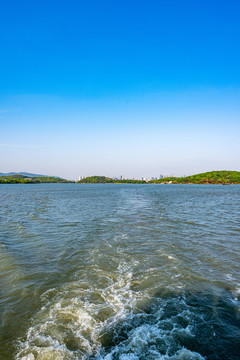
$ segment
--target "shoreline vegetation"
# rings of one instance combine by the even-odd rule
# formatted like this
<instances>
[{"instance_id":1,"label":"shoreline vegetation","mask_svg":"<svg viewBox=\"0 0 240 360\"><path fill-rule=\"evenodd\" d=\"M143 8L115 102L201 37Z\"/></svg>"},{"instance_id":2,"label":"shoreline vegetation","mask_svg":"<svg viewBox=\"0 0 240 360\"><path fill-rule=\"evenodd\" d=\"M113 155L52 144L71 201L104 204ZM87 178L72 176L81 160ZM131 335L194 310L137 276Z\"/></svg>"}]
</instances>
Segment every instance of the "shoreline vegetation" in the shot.
<instances>
[{"instance_id":1,"label":"shoreline vegetation","mask_svg":"<svg viewBox=\"0 0 240 360\"><path fill-rule=\"evenodd\" d=\"M118 180L120 179L114 179L102 176L95 176L87 177L78 181L78 183L121 183L144 184L220 184L225 185L236 184L240 184L240 172L236 171L214 171L183 177L166 177L153 180L147 180L149 181L144 180L126 179Z\"/></svg>"},{"instance_id":2,"label":"shoreline vegetation","mask_svg":"<svg viewBox=\"0 0 240 360\"><path fill-rule=\"evenodd\" d=\"M236 171L217 171L207 172L189 176L183 177L168 177L151 180L125 179L115 179L103 176L93 176L87 177L75 182L57 177L42 176L40 177L31 177L19 174L12 175L0 176L0 184L29 184L52 183L77 183L81 184L84 183L93 184L102 183L131 184L220 184L225 185L236 184L240 184L240 172Z\"/></svg>"},{"instance_id":3,"label":"shoreline vegetation","mask_svg":"<svg viewBox=\"0 0 240 360\"><path fill-rule=\"evenodd\" d=\"M31 177L19 174L14 175L0 176L0 184L30 184L49 183L71 183L74 181L71 181L64 179L56 177L43 176L39 177Z\"/></svg>"}]
</instances>

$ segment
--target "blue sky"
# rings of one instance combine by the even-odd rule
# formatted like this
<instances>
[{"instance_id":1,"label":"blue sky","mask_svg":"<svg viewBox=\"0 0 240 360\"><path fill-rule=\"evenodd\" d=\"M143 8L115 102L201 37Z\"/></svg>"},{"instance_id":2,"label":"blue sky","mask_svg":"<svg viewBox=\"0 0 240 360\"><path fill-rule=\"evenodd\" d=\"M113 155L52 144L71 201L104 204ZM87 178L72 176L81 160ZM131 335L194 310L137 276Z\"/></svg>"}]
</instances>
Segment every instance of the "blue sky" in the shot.
<instances>
[{"instance_id":1,"label":"blue sky","mask_svg":"<svg viewBox=\"0 0 240 360\"><path fill-rule=\"evenodd\" d=\"M167 174L181 175L220 169L240 170L240 164L240 49L239 45L240 31L239 19L240 1L185 1L173 0L139 1L135 0L121 1L17 1L11 0L0 4L0 27L1 52L0 61L0 172L25 171L56 175L71 179L94 174L131 177L152 176Z\"/></svg>"}]
</instances>

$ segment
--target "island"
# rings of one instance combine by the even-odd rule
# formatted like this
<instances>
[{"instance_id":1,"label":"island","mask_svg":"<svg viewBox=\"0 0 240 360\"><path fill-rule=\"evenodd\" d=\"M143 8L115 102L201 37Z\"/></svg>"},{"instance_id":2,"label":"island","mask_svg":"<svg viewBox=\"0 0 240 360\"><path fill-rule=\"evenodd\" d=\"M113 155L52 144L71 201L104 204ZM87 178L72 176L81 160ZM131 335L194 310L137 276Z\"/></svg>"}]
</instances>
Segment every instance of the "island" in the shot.
<instances>
[{"instance_id":1,"label":"island","mask_svg":"<svg viewBox=\"0 0 240 360\"><path fill-rule=\"evenodd\" d=\"M71 181L57 177L47 176L41 176L39 177L35 176L31 177L19 174L16 174L14 175L0 176L0 184L30 184L49 183L72 183L72 181Z\"/></svg>"},{"instance_id":2,"label":"island","mask_svg":"<svg viewBox=\"0 0 240 360\"><path fill-rule=\"evenodd\" d=\"M240 184L240 172L236 171L228 171L224 170L222 171L217 171L207 172L189 176L183 177L167 177L154 180L148 180L150 181L145 180L125 179L114 179L109 177L101 176L92 176L81 179L76 183L93 183L91 184L100 183L117 183L140 184L220 184L225 185L236 184Z\"/></svg>"},{"instance_id":3,"label":"island","mask_svg":"<svg viewBox=\"0 0 240 360\"><path fill-rule=\"evenodd\" d=\"M76 181L67 180L59 177L47 176L30 176L19 174L0 176L0 184L28 184L51 183L67 183L90 184L104 184L108 183L123 184L203 184L201 185L210 184L228 185L233 184L240 184L240 171L229 171L223 170L221 171L217 171L207 172L189 176L183 177L165 177L153 180L124 179L120 179L112 178L104 176L91 176L80 179L82 180Z\"/></svg>"}]
</instances>

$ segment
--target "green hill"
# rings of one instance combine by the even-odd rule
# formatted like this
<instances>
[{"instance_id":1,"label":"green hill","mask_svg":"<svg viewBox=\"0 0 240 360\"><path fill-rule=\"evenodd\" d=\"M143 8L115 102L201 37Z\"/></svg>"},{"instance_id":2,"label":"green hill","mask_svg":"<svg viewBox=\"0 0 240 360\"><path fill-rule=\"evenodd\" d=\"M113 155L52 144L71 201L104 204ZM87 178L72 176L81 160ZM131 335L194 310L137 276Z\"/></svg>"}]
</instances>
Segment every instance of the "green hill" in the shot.
<instances>
[{"instance_id":1,"label":"green hill","mask_svg":"<svg viewBox=\"0 0 240 360\"><path fill-rule=\"evenodd\" d=\"M0 184L15 184L22 183L20 184L33 183L65 183L72 182L65 179L54 177L49 177L45 176L41 177L30 177L19 174L15 174L15 175L4 176L0 176Z\"/></svg>"},{"instance_id":2,"label":"green hill","mask_svg":"<svg viewBox=\"0 0 240 360\"><path fill-rule=\"evenodd\" d=\"M158 184L162 183L183 184L225 184L223 185L232 184L240 184L240 172L236 171L213 171L211 172L207 172L185 177L168 177L156 180L150 181L148 183L153 183ZM45 176L39 177L32 177L26 176L19 174L13 174L15 175L0 176L0 184L35 183L71 183L72 181L56 177L49 177ZM89 176L77 182L80 183L90 183L94 184L99 183L117 183L140 184L145 184L147 181L126 179L121 180L113 179L108 177L102 176Z\"/></svg>"},{"instance_id":3,"label":"green hill","mask_svg":"<svg viewBox=\"0 0 240 360\"><path fill-rule=\"evenodd\" d=\"M78 183L121 183L138 184L142 184L146 182L144 181L138 180L134 180L128 179L118 180L103 176L90 176L92 177L87 177L83 179L78 181Z\"/></svg>"},{"instance_id":4,"label":"green hill","mask_svg":"<svg viewBox=\"0 0 240 360\"><path fill-rule=\"evenodd\" d=\"M169 183L171 180L173 184L240 184L240 172L236 171L228 171L222 170L224 171L215 171L197 174L195 175L180 178L178 177L171 177L160 179L153 181L150 182L153 183Z\"/></svg>"},{"instance_id":5,"label":"green hill","mask_svg":"<svg viewBox=\"0 0 240 360\"><path fill-rule=\"evenodd\" d=\"M157 183L155 184L163 183L167 183L171 182L173 184L240 184L240 172L236 171L214 171L208 172L185 177L168 177L156 180L149 181L148 183ZM146 181L136 180L129 180L125 179L121 180L116 180L108 177L102 176L90 176L92 177L87 177L77 182L80 183L125 183L142 184L147 183Z\"/></svg>"},{"instance_id":6,"label":"green hill","mask_svg":"<svg viewBox=\"0 0 240 360\"><path fill-rule=\"evenodd\" d=\"M90 176L78 181L78 183L112 183L113 181L113 179L103 176Z\"/></svg>"}]
</instances>

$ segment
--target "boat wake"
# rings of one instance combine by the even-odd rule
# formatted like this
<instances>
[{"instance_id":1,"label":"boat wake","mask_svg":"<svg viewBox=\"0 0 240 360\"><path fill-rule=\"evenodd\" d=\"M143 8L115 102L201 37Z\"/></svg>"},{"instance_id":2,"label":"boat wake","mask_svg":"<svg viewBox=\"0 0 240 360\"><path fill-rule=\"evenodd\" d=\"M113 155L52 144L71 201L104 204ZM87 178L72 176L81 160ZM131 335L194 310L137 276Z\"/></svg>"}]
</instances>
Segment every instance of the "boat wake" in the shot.
<instances>
[{"instance_id":1,"label":"boat wake","mask_svg":"<svg viewBox=\"0 0 240 360\"><path fill-rule=\"evenodd\" d=\"M56 360L77 359L85 360L89 359L102 360L135 360L146 359L153 360L160 359L165 360L169 359L173 360L184 359L198 360L204 358L188 344L194 344L196 324L203 321L202 315L190 307L183 294L157 294L151 300L147 293L132 290L133 278L132 267L126 263L122 262L115 273L110 275L99 269L93 269L92 275L95 271L98 277L98 286L89 284L86 278L64 286L62 289L52 289L43 294L42 299L44 305L34 318L25 338L18 342L15 360L48 360L52 359Z\"/></svg>"}]
</instances>

